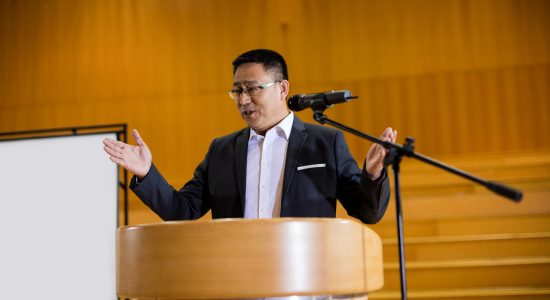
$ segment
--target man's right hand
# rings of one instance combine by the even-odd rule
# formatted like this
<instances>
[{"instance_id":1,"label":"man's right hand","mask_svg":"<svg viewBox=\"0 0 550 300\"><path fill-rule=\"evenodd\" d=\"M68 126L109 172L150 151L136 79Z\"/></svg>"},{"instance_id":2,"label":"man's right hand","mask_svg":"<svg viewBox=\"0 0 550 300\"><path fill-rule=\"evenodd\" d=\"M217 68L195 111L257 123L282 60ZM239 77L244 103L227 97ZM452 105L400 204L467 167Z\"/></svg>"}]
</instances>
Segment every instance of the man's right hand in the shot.
<instances>
[{"instance_id":1,"label":"man's right hand","mask_svg":"<svg viewBox=\"0 0 550 300\"><path fill-rule=\"evenodd\" d=\"M140 136L136 129L133 129L132 134L137 143L136 147L122 142L107 138L103 140L105 152L109 155L109 159L131 172L141 179L149 172L152 162L152 155L149 149Z\"/></svg>"}]
</instances>

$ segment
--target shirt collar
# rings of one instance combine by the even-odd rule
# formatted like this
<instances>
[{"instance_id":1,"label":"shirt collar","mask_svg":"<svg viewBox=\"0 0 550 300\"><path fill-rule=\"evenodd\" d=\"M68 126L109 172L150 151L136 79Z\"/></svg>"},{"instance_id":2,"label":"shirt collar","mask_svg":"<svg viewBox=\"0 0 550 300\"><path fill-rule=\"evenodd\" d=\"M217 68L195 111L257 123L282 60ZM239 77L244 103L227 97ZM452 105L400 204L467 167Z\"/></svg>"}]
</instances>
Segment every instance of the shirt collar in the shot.
<instances>
[{"instance_id":1,"label":"shirt collar","mask_svg":"<svg viewBox=\"0 0 550 300\"><path fill-rule=\"evenodd\" d=\"M287 116L272 128L268 131L276 130L277 134L287 140L289 138L291 131L294 118L294 114L291 110ZM249 140L253 139L254 138L259 138L263 139L263 136L257 134L251 127L250 131L250 135Z\"/></svg>"}]
</instances>

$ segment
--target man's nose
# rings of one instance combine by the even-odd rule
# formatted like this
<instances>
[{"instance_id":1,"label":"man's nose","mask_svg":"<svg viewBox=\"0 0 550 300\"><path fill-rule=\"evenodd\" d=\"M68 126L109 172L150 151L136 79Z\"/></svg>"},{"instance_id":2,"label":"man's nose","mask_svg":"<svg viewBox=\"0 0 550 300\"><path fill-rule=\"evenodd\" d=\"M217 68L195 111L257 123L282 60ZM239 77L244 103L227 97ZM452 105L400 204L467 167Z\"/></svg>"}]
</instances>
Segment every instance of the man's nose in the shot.
<instances>
[{"instance_id":1,"label":"man's nose","mask_svg":"<svg viewBox=\"0 0 550 300\"><path fill-rule=\"evenodd\" d=\"M239 104L241 105L245 105L251 103L251 98L249 94L247 93L242 93L239 98Z\"/></svg>"}]
</instances>

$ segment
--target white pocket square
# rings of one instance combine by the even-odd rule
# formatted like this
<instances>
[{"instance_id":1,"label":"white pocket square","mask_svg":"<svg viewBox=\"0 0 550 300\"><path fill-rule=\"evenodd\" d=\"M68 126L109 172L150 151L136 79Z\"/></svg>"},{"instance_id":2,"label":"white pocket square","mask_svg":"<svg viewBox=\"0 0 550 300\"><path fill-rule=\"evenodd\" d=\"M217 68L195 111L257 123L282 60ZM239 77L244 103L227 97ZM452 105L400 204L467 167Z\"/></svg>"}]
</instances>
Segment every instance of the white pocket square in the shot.
<instances>
[{"instance_id":1,"label":"white pocket square","mask_svg":"<svg viewBox=\"0 0 550 300\"><path fill-rule=\"evenodd\" d=\"M322 168L326 167L326 164L322 163L324 164L318 164L306 165L297 167L297 169L298 171L312 168Z\"/></svg>"}]
</instances>

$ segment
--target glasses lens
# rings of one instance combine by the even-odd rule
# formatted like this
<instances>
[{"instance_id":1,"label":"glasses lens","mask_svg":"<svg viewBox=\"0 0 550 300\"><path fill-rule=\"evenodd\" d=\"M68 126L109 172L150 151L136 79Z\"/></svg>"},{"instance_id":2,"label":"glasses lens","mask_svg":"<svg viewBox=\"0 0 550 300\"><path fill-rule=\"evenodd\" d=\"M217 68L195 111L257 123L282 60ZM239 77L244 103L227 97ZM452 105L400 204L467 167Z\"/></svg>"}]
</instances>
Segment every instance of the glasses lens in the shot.
<instances>
[{"instance_id":1,"label":"glasses lens","mask_svg":"<svg viewBox=\"0 0 550 300\"><path fill-rule=\"evenodd\" d=\"M239 99L240 97L244 92L242 89L233 89L235 90L230 90L229 92L229 96L234 99Z\"/></svg>"},{"instance_id":2,"label":"glasses lens","mask_svg":"<svg viewBox=\"0 0 550 300\"><path fill-rule=\"evenodd\" d=\"M245 92L252 97L253 96L255 96L261 88L260 86L254 86L250 87L247 87Z\"/></svg>"}]
</instances>

